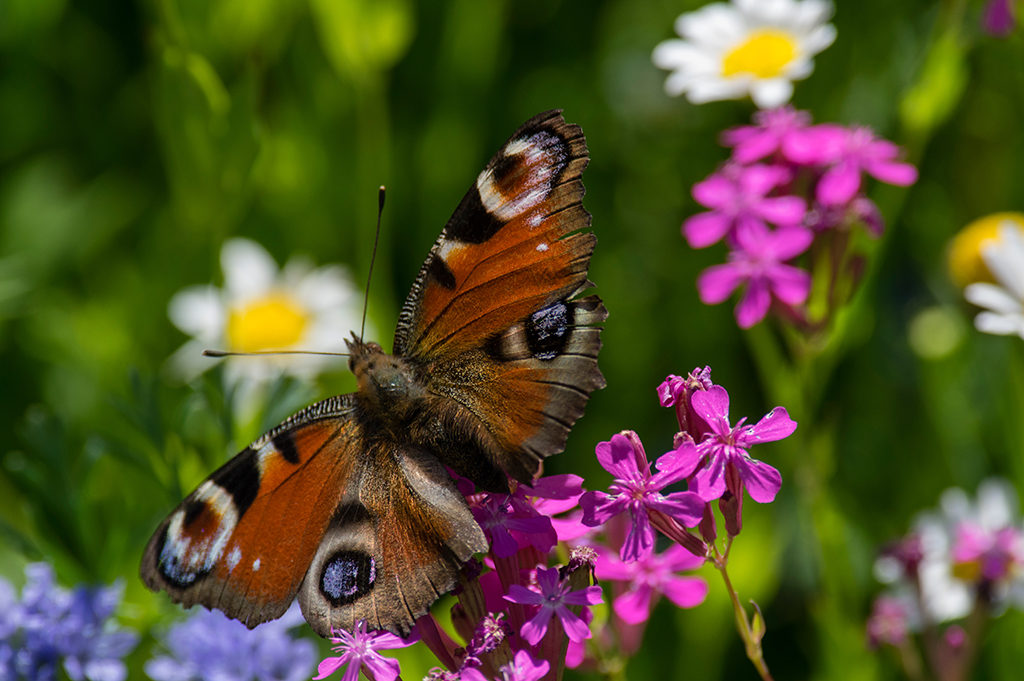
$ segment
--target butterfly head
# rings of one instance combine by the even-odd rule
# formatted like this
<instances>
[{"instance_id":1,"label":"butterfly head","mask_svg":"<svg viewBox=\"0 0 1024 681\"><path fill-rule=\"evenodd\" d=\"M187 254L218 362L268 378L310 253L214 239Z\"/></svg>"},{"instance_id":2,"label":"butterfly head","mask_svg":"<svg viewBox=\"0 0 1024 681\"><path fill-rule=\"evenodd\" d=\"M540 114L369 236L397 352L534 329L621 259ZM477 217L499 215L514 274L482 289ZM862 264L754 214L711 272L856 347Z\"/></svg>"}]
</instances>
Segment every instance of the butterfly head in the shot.
<instances>
[{"instance_id":1,"label":"butterfly head","mask_svg":"<svg viewBox=\"0 0 1024 681\"><path fill-rule=\"evenodd\" d=\"M350 353L349 366L356 378L358 386L357 399L366 406L383 415L400 416L413 406L413 402L423 393L422 383L416 379L415 373L411 365L401 357L386 354L378 343L365 342L353 333L352 340L345 340Z\"/></svg>"}]
</instances>

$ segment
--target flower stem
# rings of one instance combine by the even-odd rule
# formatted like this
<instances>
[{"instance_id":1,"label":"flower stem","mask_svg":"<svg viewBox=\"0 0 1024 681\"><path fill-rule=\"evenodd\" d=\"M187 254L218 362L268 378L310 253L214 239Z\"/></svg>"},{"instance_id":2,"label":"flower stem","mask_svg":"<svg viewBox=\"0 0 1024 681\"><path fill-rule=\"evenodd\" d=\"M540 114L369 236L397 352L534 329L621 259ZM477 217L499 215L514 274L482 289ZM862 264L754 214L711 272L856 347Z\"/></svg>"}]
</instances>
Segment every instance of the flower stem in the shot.
<instances>
[{"instance_id":1,"label":"flower stem","mask_svg":"<svg viewBox=\"0 0 1024 681\"><path fill-rule=\"evenodd\" d=\"M721 575L727 592L733 605L737 630L744 643L746 655L758 672L763 681L774 681L764 659L760 638L761 634L756 634L739 599L738 594L733 587L727 571L727 561L724 555L719 555L716 547L715 557L711 562Z\"/></svg>"}]
</instances>

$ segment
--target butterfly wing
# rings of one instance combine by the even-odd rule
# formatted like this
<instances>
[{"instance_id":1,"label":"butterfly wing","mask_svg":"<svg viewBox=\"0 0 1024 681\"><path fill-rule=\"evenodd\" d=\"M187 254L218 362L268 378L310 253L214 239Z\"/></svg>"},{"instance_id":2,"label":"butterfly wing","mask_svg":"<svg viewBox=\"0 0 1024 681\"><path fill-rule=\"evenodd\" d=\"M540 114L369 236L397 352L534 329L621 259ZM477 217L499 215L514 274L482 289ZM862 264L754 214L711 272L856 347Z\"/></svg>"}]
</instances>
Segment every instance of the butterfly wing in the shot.
<instances>
[{"instance_id":1,"label":"butterfly wing","mask_svg":"<svg viewBox=\"0 0 1024 681\"><path fill-rule=\"evenodd\" d=\"M480 427L463 427L470 445L434 449L446 464L480 483L480 457L524 482L537 472L542 459L563 449L570 428L579 417L591 391L606 384L597 365L599 327L608 314L597 295L579 296L590 284L587 278L589 259L597 238L588 231L591 217L583 207L581 174L589 159L585 140L579 126L566 124L557 110L536 115L517 130L481 172L446 225L425 262L401 311L393 352L421 365L431 393L454 404L448 426L467 420Z\"/></svg>"},{"instance_id":2,"label":"butterfly wing","mask_svg":"<svg viewBox=\"0 0 1024 681\"><path fill-rule=\"evenodd\" d=\"M456 487L437 461L413 449L402 450L367 436L352 394L324 400L301 411L242 451L207 479L157 528L142 557L141 576L150 589L167 591L175 601L190 606L196 603L219 609L250 627L282 615L297 594L307 620L321 636L329 635L331 627L352 627L356 619L367 619L372 626L405 633L417 615L423 614L438 596L453 588L460 565L476 551L487 550L486 540Z\"/></svg>"}]
</instances>

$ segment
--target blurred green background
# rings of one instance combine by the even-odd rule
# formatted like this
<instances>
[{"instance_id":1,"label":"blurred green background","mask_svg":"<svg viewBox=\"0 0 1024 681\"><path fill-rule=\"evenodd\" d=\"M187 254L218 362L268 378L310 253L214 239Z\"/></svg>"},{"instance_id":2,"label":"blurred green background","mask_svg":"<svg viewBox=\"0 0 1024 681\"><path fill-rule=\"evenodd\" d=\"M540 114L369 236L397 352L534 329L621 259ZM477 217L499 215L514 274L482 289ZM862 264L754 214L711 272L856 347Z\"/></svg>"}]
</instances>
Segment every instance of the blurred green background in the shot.
<instances>
[{"instance_id":1,"label":"blurred green background","mask_svg":"<svg viewBox=\"0 0 1024 681\"><path fill-rule=\"evenodd\" d=\"M750 502L732 566L740 597L757 599L767 618L766 659L777 679L885 679L899 676L892 659L867 653L862 626L877 586L870 571L877 546L905 532L915 512L935 505L941 491L956 484L973 493L980 479L997 473L1024 487L1024 347L1020 339L979 335L944 266L948 240L964 223L989 212L1024 209L1024 44L1019 33L1002 41L979 32L980 2L840 1L834 20L839 35L793 98L817 122L864 123L905 147L922 174L912 189L872 188L889 225L842 336L819 366L820 399L787 404L788 376L758 372L753 358L768 331L740 332L729 305L703 306L693 282L700 269L723 260L723 250L692 251L679 235L681 220L698 210L688 191L728 156L718 143L720 130L749 121L749 101L692 105L666 96L649 55L680 13L703 3L655 1L158 0L138 1L1 0L0 5L0 406L0 575L20 586L25 562L47 560L65 584L125 579L124 621L145 631L178 615L166 597L147 593L136 576L141 550L154 526L203 475L297 406L354 387L342 363L314 385L282 381L259 420L239 424L226 412L215 371L188 386L168 374L165 360L186 338L166 318L170 296L188 285L219 281L219 247L231 235L262 242L281 263L295 253L313 254L318 264L344 263L361 282L369 265L379 184L388 185L388 200L369 309L377 328L389 329L419 266L451 211L487 159L520 123L543 109L559 108L585 131L593 159L583 178L598 240L590 272L610 312L600 361L609 386L594 395L564 454L549 461L548 472L580 472L595 487L608 482L593 460L593 445L625 427L639 432L653 457L671 448L673 414L658 407L654 389L665 376L708 364L733 397L732 416L758 418L776 404L788 406L801 427L792 442L762 447L758 455L781 470L785 481L778 502L762 508ZM628 678L752 678L716 573L705 568L712 595L692 612L658 608L641 652L629 663ZM1012 610L994 623L980 649L979 679L1015 678L1023 660L1024 616ZM940 331L917 332L922 311L940 312ZM147 638L130 660L134 679L153 644Z\"/></svg>"}]
</instances>

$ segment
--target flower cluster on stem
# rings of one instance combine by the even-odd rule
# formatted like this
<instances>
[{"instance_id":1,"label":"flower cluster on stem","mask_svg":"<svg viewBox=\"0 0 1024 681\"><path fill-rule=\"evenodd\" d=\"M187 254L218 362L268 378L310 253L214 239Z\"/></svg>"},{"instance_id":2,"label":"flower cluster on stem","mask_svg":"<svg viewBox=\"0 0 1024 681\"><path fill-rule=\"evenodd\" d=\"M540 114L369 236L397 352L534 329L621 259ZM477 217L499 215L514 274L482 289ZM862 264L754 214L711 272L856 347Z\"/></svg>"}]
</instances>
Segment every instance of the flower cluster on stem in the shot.
<instances>
[{"instance_id":1,"label":"flower cluster on stem","mask_svg":"<svg viewBox=\"0 0 1024 681\"><path fill-rule=\"evenodd\" d=\"M825 327L834 311L852 295L863 271L863 256L855 246L855 227L862 226L870 237L880 236L884 225L878 208L865 194L865 176L901 187L916 182L917 169L901 160L901 149L862 126L848 127L829 123L812 125L809 113L786 107L756 112L753 124L726 130L721 141L733 150L728 162L693 187L693 198L706 209L683 222L682 233L692 248L704 248L724 240L729 250L727 262L707 268L698 276L697 287L701 300L709 305L723 302L739 289L743 290L735 311L737 323L746 329L762 321L771 312L809 335Z\"/></svg>"},{"instance_id":2,"label":"flower cluster on stem","mask_svg":"<svg viewBox=\"0 0 1024 681\"><path fill-rule=\"evenodd\" d=\"M753 425L730 422L728 393L712 383L706 366L682 378L670 375L657 391L662 406L674 408L680 427L669 450L652 463L637 433L621 431L594 448L599 464L614 477L605 489L585 490L579 475L553 475L524 484L511 481L509 494L476 492L469 480L457 480L477 520L492 544L487 556L466 566L450 616L454 632L446 631L431 613L417 620L414 637L432 651L440 664L426 676L431 681L528 681L560 679L566 668L620 669L639 649L651 610L663 599L682 609L695 607L704 601L709 587L702 578L685 574L710 562L723 576L750 657L764 678L770 678L759 647L764 628L757 614L749 620L727 575L728 550L741 527L742 497L748 493L758 503L774 500L782 481L778 470L751 457L751 446L784 438L797 426L780 407ZM337 632L336 651L342 653L321 663L319 679L339 671L345 679L355 679L360 670L373 681L394 681L400 671L397 663L378 651L412 643L383 632L372 632L361 622L353 632ZM725 522L727 540L719 548L712 503L716 501Z\"/></svg>"}]
</instances>

